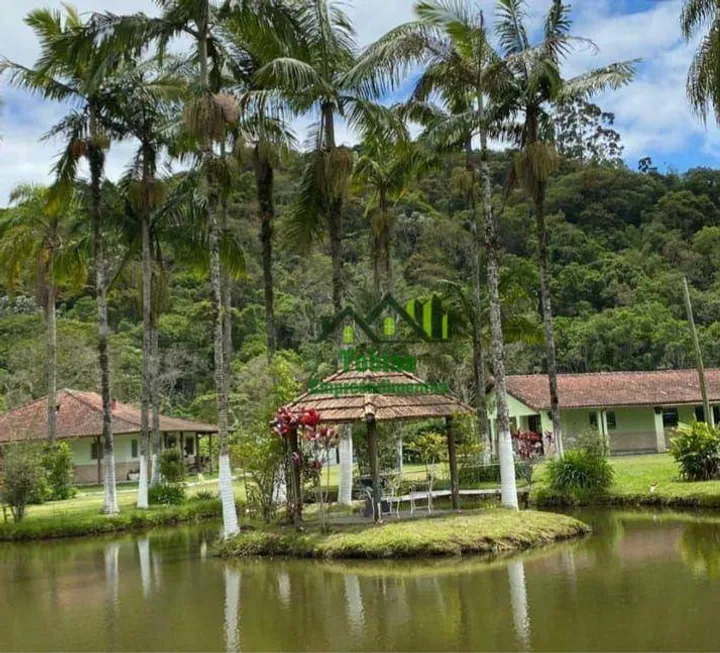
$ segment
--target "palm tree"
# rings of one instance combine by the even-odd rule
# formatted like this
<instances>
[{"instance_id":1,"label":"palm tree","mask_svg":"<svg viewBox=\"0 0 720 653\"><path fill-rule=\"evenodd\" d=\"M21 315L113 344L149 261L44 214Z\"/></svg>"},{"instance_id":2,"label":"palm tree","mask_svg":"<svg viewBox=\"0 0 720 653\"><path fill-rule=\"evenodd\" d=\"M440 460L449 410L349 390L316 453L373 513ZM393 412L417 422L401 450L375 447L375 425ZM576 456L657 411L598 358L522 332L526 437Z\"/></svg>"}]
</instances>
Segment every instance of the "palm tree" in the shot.
<instances>
[{"instance_id":1,"label":"palm tree","mask_svg":"<svg viewBox=\"0 0 720 653\"><path fill-rule=\"evenodd\" d=\"M185 86L182 79L163 71L156 59L143 62L131 62L125 66L111 85L105 86L118 98L111 114L118 132L126 138L134 138L140 143L124 184L129 212L139 218L142 267L142 313L143 319L140 467L137 508L148 508L148 459L150 444L150 416L152 388L156 384L153 351L154 312L153 307L153 260L151 232L153 213L164 201L165 185L156 178L157 160L161 150L169 144L170 133ZM154 449L159 448L159 442L154 443Z\"/></svg>"},{"instance_id":2,"label":"palm tree","mask_svg":"<svg viewBox=\"0 0 720 653\"><path fill-rule=\"evenodd\" d=\"M359 192L369 193L366 202L365 215L369 217L372 236L371 255L373 262L373 279L374 291L377 296L393 292L394 286L392 267L392 240L395 217L391 204L399 199L406 189L419 163L418 149L411 147L408 134L404 134L402 140L394 140L389 137L381 138L370 136L363 143L354 166L353 183Z\"/></svg>"},{"instance_id":3,"label":"palm tree","mask_svg":"<svg viewBox=\"0 0 720 653\"><path fill-rule=\"evenodd\" d=\"M229 127L238 121L239 113L236 101L229 95L214 90L222 85L224 63L230 58L223 45L221 30L224 14L213 0L156 0L163 12L155 19L142 14L120 17L109 14L93 16L94 29L105 46L123 52L136 50L156 44L161 56L172 38L183 36L195 44L187 63L194 73L193 96L185 103L184 120L187 136L195 141L200 175L192 178L199 183L198 191L205 206L214 329L214 376L217 396L219 456L219 481L225 537L231 536L239 532L230 465L228 435L228 410L225 353L225 308L222 289L221 238L221 207L223 186L227 187L229 175L226 157L217 156L215 145L226 141Z\"/></svg>"},{"instance_id":4,"label":"palm tree","mask_svg":"<svg viewBox=\"0 0 720 653\"><path fill-rule=\"evenodd\" d=\"M687 76L687 94L693 109L705 122L710 111L714 112L716 120L720 120L720 69L717 64L720 59L720 46L718 40L720 33L720 7L715 0L685 0L680 20L683 35L687 42L692 39L707 25L708 29L696 51Z\"/></svg>"},{"instance_id":5,"label":"palm tree","mask_svg":"<svg viewBox=\"0 0 720 653\"><path fill-rule=\"evenodd\" d=\"M272 86L261 83L258 72L274 60L286 54L288 39L293 27L292 13L282 5L254 0L249 1L229 15L225 23L224 33L231 59L226 64L240 98L242 113L241 124L237 130L243 144L249 144L251 149L250 158L255 175L256 193L261 220L260 236L262 251L263 285L264 289L266 338L269 360L274 356L277 346L274 309L273 254L273 238L275 219L274 188L275 165L295 145L295 139L284 118L288 110L287 104Z\"/></svg>"},{"instance_id":6,"label":"palm tree","mask_svg":"<svg viewBox=\"0 0 720 653\"><path fill-rule=\"evenodd\" d=\"M488 161L488 137L501 131L491 100L503 83L498 57L488 42L482 13L465 4L444 0L425 0L415 5L417 20L397 27L369 48L361 65L384 72L391 85L396 86L401 79L401 73L419 63L425 68L415 86L408 112L409 117L426 125L422 139L432 150L464 152L465 170L456 176L464 192L470 213L472 281L471 319L476 408L481 441L489 437L486 401L485 350L483 341L482 256L484 221L494 373L500 429L498 447L503 483L502 504L518 508L505 383L504 344L500 307L499 278L499 255L492 201L492 185ZM474 138L479 138L481 147L479 172L472 147ZM428 103L432 97L439 97L441 107Z\"/></svg>"},{"instance_id":7,"label":"palm tree","mask_svg":"<svg viewBox=\"0 0 720 653\"><path fill-rule=\"evenodd\" d=\"M511 186L517 181L533 203L536 223L542 316L544 322L553 432L558 454L562 458L563 448L557 384L557 368L548 265L548 237L545 219L545 201L548 179L557 165L558 157L552 141L552 120L549 111L553 105L578 99L585 99L608 88L616 89L630 82L634 74L634 61L614 63L567 80L563 79L560 72L560 65L578 42L594 48L593 42L570 35L569 7L561 0L553 0L544 25L543 37L540 43L532 46L525 25L524 0L497 0L497 31L507 82L503 91L505 108L509 115L523 115L522 129L510 133L519 149L511 176Z\"/></svg>"},{"instance_id":8,"label":"palm tree","mask_svg":"<svg viewBox=\"0 0 720 653\"><path fill-rule=\"evenodd\" d=\"M108 103L113 100L104 90L103 85L119 56L120 52L110 47L97 45L75 9L65 4L65 15L47 9L35 10L26 17L25 22L32 28L40 42L41 54L34 68L27 68L4 58L0 64L0 73L7 71L12 84L40 95L46 99L64 102L73 101L78 107L51 129L47 137L63 136L67 144L54 168L58 192L65 192L75 183L77 167L81 158L87 158L90 170L90 213L92 229L94 280L98 315L98 351L103 411L104 477L105 492L104 511L109 514L118 513L112 426L112 411L108 350L108 330L101 188L105 159L104 151L109 145L105 122Z\"/></svg>"},{"instance_id":9,"label":"palm tree","mask_svg":"<svg viewBox=\"0 0 720 653\"><path fill-rule=\"evenodd\" d=\"M50 204L48 188L22 184L12 191L10 199L12 208L5 213L0 221L0 274L9 290L13 290L21 284L27 270L31 270L38 300L44 310L46 322L46 380L48 437L51 444L56 444L57 380L57 356L56 299L58 285L68 283L75 287L80 287L84 284L87 274L82 248L82 239L77 238L78 212L79 207L73 197L62 197Z\"/></svg>"}]
</instances>

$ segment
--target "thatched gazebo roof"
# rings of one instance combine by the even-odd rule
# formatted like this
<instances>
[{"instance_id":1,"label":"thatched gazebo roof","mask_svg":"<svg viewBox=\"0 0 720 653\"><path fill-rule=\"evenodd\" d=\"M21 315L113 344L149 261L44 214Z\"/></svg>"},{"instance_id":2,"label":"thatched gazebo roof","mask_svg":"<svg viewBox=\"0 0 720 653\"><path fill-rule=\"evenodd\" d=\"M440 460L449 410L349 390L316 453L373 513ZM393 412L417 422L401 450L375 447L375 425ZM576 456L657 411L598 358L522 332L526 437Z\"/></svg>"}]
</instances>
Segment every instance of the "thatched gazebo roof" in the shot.
<instances>
[{"instance_id":1,"label":"thatched gazebo roof","mask_svg":"<svg viewBox=\"0 0 720 653\"><path fill-rule=\"evenodd\" d=\"M323 422L338 424L360 422L373 417L375 421L407 420L452 417L459 414L474 414L473 409L447 392L432 391L439 386L428 384L418 377L408 372L402 371L375 372L350 370L337 372L329 376L319 384L287 406L291 409L305 408L317 410Z\"/></svg>"}]
</instances>

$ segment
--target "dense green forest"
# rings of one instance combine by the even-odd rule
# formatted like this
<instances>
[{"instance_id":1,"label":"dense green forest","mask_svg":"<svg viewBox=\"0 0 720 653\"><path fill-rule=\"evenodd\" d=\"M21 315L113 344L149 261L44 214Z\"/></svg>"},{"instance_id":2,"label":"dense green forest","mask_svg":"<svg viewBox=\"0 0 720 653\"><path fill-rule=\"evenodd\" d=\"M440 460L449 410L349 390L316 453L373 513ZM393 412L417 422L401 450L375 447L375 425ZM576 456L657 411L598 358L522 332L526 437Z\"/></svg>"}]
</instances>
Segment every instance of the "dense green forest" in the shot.
<instances>
[{"instance_id":1,"label":"dense green forest","mask_svg":"<svg viewBox=\"0 0 720 653\"><path fill-rule=\"evenodd\" d=\"M692 366L692 349L682 299L682 275L691 282L694 305L707 364L720 366L720 280L716 277L720 258L720 172L701 168L682 173L635 172L617 161L594 164L566 159L550 182L548 193L552 287L560 369L569 372L671 368ZM396 224L392 250L398 298L425 297L436 291L452 306L456 302L447 280L468 284L468 225L462 190L453 184L459 162L449 156L441 168L425 173L394 205ZM160 385L164 408L175 413L210 417L214 408L210 290L206 272L169 247L164 253L170 274L167 307L159 319ZM315 344L323 318L332 314L331 263L325 244L300 249L284 237L282 212L292 202L299 179L299 155L277 172L276 199L281 220L276 233L276 317L279 349L287 351L300 380L331 370L333 351ZM266 360L258 211L254 198L254 175L248 167L237 179L230 204L231 226L244 250L245 274L233 284L233 405L240 410ZM512 324L522 315L517 334L509 334L508 368L511 373L542 372L545 368L538 310L538 285L531 207L519 192L509 200L501 225L504 254L502 260L505 319ZM44 394L44 317L32 294L3 291L0 307L0 384L8 408ZM137 270L130 265L116 280L109 294L111 365L114 395L121 400L139 400L142 338ZM94 301L88 288L62 290L58 305L58 387L98 388ZM377 298L372 286L372 240L362 192L355 192L347 203L345 250L349 302L361 309L370 307ZM453 344L441 351L421 351L421 371L428 376L443 376L466 398L473 392L468 340L460 314ZM510 161L508 153L492 156L492 170L498 196ZM126 253L119 229L113 241L111 268L118 269ZM104 190L110 206L117 189L108 182ZM121 210L107 224L122 225Z\"/></svg>"}]
</instances>

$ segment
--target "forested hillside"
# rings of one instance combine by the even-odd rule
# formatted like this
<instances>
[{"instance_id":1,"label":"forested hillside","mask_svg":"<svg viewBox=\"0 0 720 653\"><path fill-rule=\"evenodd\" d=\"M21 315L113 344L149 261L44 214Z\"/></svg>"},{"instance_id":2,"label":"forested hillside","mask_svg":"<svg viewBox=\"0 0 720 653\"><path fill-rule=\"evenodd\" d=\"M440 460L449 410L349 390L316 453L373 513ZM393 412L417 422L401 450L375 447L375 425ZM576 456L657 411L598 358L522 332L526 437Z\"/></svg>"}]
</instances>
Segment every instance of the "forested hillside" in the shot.
<instances>
[{"instance_id":1,"label":"forested hillside","mask_svg":"<svg viewBox=\"0 0 720 653\"><path fill-rule=\"evenodd\" d=\"M692 366L692 349L682 301L682 275L689 279L707 365L720 365L720 284L717 274L720 257L720 172L700 168L683 174L660 174L644 161L645 172L636 172L614 161L596 165L565 159L549 185L547 204L558 359L562 371L632 370ZM447 157L439 168L423 173L393 205L392 266L400 300L440 293L454 310L454 342L443 349L419 350L421 374L447 379L460 395L470 398L472 390L471 344L456 284L470 287L468 214L457 172L463 161ZM165 309L159 319L160 383L163 406L174 413L213 417L214 407L210 289L206 267L182 247L167 246L162 253L168 270ZM335 354L330 347L314 344L323 318L332 314L331 264L326 243L307 248L289 237L283 215L296 194L302 158L295 154L276 174L276 203L280 217L274 236L278 348L289 352L286 357L301 380L330 371ZM233 284L233 402L236 418L247 401L262 394L260 378L267 370L258 208L254 198L254 174L249 166L237 179L229 206L230 223L244 251L245 274ZM540 327L536 249L531 206L518 191L511 196L500 219L504 252L501 284L510 373L544 371L544 349ZM117 276L109 293L110 347L113 393L118 399L138 401L140 395L142 327L140 309L139 264L128 258L123 232L124 208L117 200L119 190L107 182L104 188L111 259L109 268ZM8 408L44 394L44 319L28 276L17 289L3 288L0 303L0 394ZM58 387L98 388L95 311L91 288L65 286L60 292L58 318ZM372 284L373 242L363 189L354 188L347 203L344 252L348 282L347 303L366 310L378 298ZM510 160L510 154L495 154L491 160L498 207Z\"/></svg>"}]
</instances>

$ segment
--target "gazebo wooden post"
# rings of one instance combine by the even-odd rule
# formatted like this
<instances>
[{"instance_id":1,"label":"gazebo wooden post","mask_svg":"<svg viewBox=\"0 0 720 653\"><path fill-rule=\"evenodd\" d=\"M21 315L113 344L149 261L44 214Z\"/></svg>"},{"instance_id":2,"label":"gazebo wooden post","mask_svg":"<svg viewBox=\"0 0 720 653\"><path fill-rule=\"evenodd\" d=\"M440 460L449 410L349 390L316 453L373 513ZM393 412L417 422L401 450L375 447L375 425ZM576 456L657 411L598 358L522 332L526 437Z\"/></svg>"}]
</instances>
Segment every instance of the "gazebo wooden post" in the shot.
<instances>
[{"instance_id":1,"label":"gazebo wooden post","mask_svg":"<svg viewBox=\"0 0 720 653\"><path fill-rule=\"evenodd\" d=\"M373 518L376 523L381 520L381 494L378 455L378 449L376 425L376 421L374 415L368 415L366 420L367 422L367 438L372 485L373 507Z\"/></svg>"},{"instance_id":2,"label":"gazebo wooden post","mask_svg":"<svg viewBox=\"0 0 720 653\"><path fill-rule=\"evenodd\" d=\"M292 511L293 523L296 528L300 528L302 520L303 501L301 475L299 438L297 429L293 430L291 429L289 433L289 445L288 449L289 459L289 467L291 471L292 495L292 502L293 506Z\"/></svg>"},{"instance_id":3,"label":"gazebo wooden post","mask_svg":"<svg viewBox=\"0 0 720 653\"><path fill-rule=\"evenodd\" d=\"M452 503L453 510L460 510L460 500L458 475L455 436L453 428L453 417L446 417L446 430L448 447L449 465L451 487Z\"/></svg>"}]
</instances>

